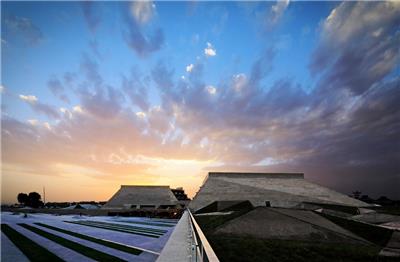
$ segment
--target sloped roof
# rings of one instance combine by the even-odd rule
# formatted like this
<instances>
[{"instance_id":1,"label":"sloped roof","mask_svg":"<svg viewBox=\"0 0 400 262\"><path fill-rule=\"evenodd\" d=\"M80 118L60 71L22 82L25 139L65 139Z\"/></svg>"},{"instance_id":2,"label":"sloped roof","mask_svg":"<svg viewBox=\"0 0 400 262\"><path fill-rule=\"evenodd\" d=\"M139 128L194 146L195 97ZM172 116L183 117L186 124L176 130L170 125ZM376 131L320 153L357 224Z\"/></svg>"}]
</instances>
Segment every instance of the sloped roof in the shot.
<instances>
[{"instance_id":1,"label":"sloped roof","mask_svg":"<svg viewBox=\"0 0 400 262\"><path fill-rule=\"evenodd\" d=\"M123 208L129 205L152 205L156 206L165 205L177 205L178 201L172 192L169 186L150 186L128 185L121 185L121 187L102 208Z\"/></svg>"},{"instance_id":2,"label":"sloped roof","mask_svg":"<svg viewBox=\"0 0 400 262\"><path fill-rule=\"evenodd\" d=\"M98 209L99 207L100 206L89 204L83 204L77 203L79 204L68 206L70 207L62 208L65 209Z\"/></svg>"},{"instance_id":3,"label":"sloped roof","mask_svg":"<svg viewBox=\"0 0 400 262\"><path fill-rule=\"evenodd\" d=\"M308 181L304 179L303 173L248 173L226 172L210 172L204 183L201 187L199 191L188 206L195 211L215 201L249 200L255 206L265 206L265 202L269 201L273 207L293 207L302 202L328 203L355 206L367 206L368 204L349 197L345 195Z\"/></svg>"}]
</instances>

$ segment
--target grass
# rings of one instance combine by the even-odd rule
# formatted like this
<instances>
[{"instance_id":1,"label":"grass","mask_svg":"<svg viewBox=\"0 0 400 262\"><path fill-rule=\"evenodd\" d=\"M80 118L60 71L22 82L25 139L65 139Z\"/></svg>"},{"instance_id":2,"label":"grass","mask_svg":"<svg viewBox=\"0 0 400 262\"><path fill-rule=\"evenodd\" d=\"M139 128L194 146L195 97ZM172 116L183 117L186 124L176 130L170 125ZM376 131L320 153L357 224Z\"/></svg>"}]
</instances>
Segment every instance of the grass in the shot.
<instances>
[{"instance_id":1,"label":"grass","mask_svg":"<svg viewBox=\"0 0 400 262\"><path fill-rule=\"evenodd\" d=\"M322 216L330 220L334 223L342 227L363 238L377 245L382 247L386 246L392 235L393 231L389 229L381 227L352 220L335 216L324 214L319 214Z\"/></svg>"},{"instance_id":2,"label":"grass","mask_svg":"<svg viewBox=\"0 0 400 262\"><path fill-rule=\"evenodd\" d=\"M146 232L158 234L163 234L167 232L167 230L151 228L140 227L122 224L111 223L95 221L78 221L80 222L91 223L103 225L107 226L111 226L120 227L126 229L130 229L139 231L144 232Z\"/></svg>"},{"instance_id":3,"label":"grass","mask_svg":"<svg viewBox=\"0 0 400 262\"><path fill-rule=\"evenodd\" d=\"M279 240L270 240L245 237L237 237L222 235L212 235L207 237L221 262L226 261L232 262L239 261L243 262L247 261L258 262L264 261L275 262L275 261L284 262L294 261L299 262L316 262L322 261L327 262L346 261L357 261L362 262L373 261L377 261L377 256L381 248L374 246L353 245L337 243L334 244L299 241Z\"/></svg>"},{"instance_id":4,"label":"grass","mask_svg":"<svg viewBox=\"0 0 400 262\"><path fill-rule=\"evenodd\" d=\"M65 261L53 254L53 253L34 242L15 230L6 224L1 224L1 230L10 240L29 260L34 262L39 261L55 261L53 262L61 261Z\"/></svg>"},{"instance_id":5,"label":"grass","mask_svg":"<svg viewBox=\"0 0 400 262\"><path fill-rule=\"evenodd\" d=\"M129 229L123 229L125 228L107 226L96 224L86 223L70 221L65 221L63 222L69 223L81 225L91 227L97 228L114 231L139 235L155 238L159 238L160 236L161 235L149 234L151 233L146 233L135 231L133 231Z\"/></svg>"},{"instance_id":6,"label":"grass","mask_svg":"<svg viewBox=\"0 0 400 262\"><path fill-rule=\"evenodd\" d=\"M211 232L219 226L231 220L243 215L251 210L253 208L248 208L250 209L244 209L240 211L234 211L234 213L227 215L216 215L198 216L194 215L197 223L199 224L203 232L206 234Z\"/></svg>"},{"instance_id":7,"label":"grass","mask_svg":"<svg viewBox=\"0 0 400 262\"><path fill-rule=\"evenodd\" d=\"M110 255L89 247L80 244L64 238L42 230L40 229L27 224L17 224L33 232L54 242L65 247L75 251L83 255L98 261L126 261L117 257Z\"/></svg>"},{"instance_id":8,"label":"grass","mask_svg":"<svg viewBox=\"0 0 400 262\"><path fill-rule=\"evenodd\" d=\"M67 230L56 227L41 223L34 223L36 224L43 227L63 233L79 238L86 240L105 246L122 251L128 253L132 254L137 255L141 254L143 252L141 250L123 245L116 243L85 235Z\"/></svg>"},{"instance_id":9,"label":"grass","mask_svg":"<svg viewBox=\"0 0 400 262\"><path fill-rule=\"evenodd\" d=\"M176 224L171 224L159 222L145 222L133 221L129 221L121 220L118 222L130 223L134 224L147 225L153 226L168 227L174 227L175 225Z\"/></svg>"}]
</instances>

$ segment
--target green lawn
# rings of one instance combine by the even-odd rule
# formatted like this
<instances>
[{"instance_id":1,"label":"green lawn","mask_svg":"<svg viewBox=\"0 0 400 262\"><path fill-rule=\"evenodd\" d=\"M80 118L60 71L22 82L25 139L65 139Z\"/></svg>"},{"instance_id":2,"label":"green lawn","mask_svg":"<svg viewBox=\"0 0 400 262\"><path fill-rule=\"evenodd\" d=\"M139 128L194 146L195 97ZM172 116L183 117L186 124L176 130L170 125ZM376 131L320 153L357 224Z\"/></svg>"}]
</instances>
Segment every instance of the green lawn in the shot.
<instances>
[{"instance_id":1,"label":"green lawn","mask_svg":"<svg viewBox=\"0 0 400 262\"><path fill-rule=\"evenodd\" d=\"M48 250L29 239L6 224L1 224L1 230L10 240L29 260L34 262L39 261L50 261L54 262L61 261L65 261L60 258L52 253Z\"/></svg>"},{"instance_id":2,"label":"green lawn","mask_svg":"<svg viewBox=\"0 0 400 262\"><path fill-rule=\"evenodd\" d=\"M174 224L158 222L147 222L133 221L129 221L121 220L117 222L131 223L132 224L149 225L151 226L168 227L173 227L176 225Z\"/></svg>"},{"instance_id":3,"label":"green lawn","mask_svg":"<svg viewBox=\"0 0 400 262\"><path fill-rule=\"evenodd\" d=\"M147 236L145 237L159 238L160 236L159 234L149 233L142 232L134 230L128 229L126 229L122 227L108 226L99 224L91 223L87 223L71 221L65 221L63 222L81 225L91 227L97 228L114 231L120 232L133 234L138 235Z\"/></svg>"},{"instance_id":4,"label":"green lawn","mask_svg":"<svg viewBox=\"0 0 400 262\"><path fill-rule=\"evenodd\" d=\"M332 262L340 261L344 262L356 261L360 262L377 261L377 256L381 248L374 246L353 245L337 243L321 243L300 241L278 240L270 240L242 237L238 237L218 235L207 236L207 237L220 261L239 262L251 261L252 262L260 262L264 261L273 262L317 262L321 261ZM380 259L378 261L385 261Z\"/></svg>"},{"instance_id":5,"label":"green lawn","mask_svg":"<svg viewBox=\"0 0 400 262\"><path fill-rule=\"evenodd\" d=\"M386 246L392 235L393 231L389 229L377 226L356 221L348 219L330 215L324 214L320 214L330 220L336 224L367 240L373 243L382 247Z\"/></svg>"},{"instance_id":6,"label":"green lawn","mask_svg":"<svg viewBox=\"0 0 400 262\"><path fill-rule=\"evenodd\" d=\"M80 244L69 240L64 238L42 230L33 226L26 224L17 224L33 232L54 242L65 247L75 251L83 255L98 261L126 261L119 258L105 253L89 247Z\"/></svg>"},{"instance_id":7,"label":"green lawn","mask_svg":"<svg viewBox=\"0 0 400 262\"><path fill-rule=\"evenodd\" d=\"M80 222L96 224L102 225L115 227L119 227L125 229L137 230L138 231L152 233L159 234L163 234L167 232L167 230L161 229L151 228L145 227L141 227L129 225L122 224L116 223L101 222L97 221L91 221L85 220L83 221L78 221ZM123 222L122 220L121 222Z\"/></svg>"},{"instance_id":8,"label":"green lawn","mask_svg":"<svg viewBox=\"0 0 400 262\"><path fill-rule=\"evenodd\" d=\"M93 242L102 245L115 249L132 254L137 255L141 254L142 252L141 250L130 247L116 243L96 238L78 233L63 229L45 224L41 223L34 223L36 224L43 227L57 231L63 233L79 238Z\"/></svg>"}]
</instances>

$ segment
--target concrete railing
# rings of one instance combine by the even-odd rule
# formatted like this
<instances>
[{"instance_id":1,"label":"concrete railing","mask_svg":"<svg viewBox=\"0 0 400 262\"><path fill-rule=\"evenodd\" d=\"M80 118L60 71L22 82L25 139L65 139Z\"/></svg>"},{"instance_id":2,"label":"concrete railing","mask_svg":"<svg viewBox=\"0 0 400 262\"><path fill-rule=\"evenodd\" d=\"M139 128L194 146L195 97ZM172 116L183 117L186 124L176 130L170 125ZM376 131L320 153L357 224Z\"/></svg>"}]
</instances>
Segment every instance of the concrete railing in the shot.
<instances>
[{"instance_id":1,"label":"concrete railing","mask_svg":"<svg viewBox=\"0 0 400 262\"><path fill-rule=\"evenodd\" d=\"M192 257L192 261L199 262L208 262L206 261L215 262L220 262L216 255L201 229L189 209L187 209L189 216L188 223L189 221L189 228L191 232L191 245Z\"/></svg>"}]
</instances>

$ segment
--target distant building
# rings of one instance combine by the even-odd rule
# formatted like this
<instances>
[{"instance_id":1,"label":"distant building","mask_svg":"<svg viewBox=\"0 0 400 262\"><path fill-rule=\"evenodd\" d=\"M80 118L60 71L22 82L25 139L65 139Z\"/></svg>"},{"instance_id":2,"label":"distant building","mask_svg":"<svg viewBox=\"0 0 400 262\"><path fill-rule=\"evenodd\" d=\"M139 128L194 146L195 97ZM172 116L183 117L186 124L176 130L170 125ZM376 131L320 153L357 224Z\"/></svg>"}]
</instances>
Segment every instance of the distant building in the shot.
<instances>
[{"instance_id":1,"label":"distant building","mask_svg":"<svg viewBox=\"0 0 400 262\"><path fill-rule=\"evenodd\" d=\"M122 185L120 189L115 193L107 203L102 206L102 209L145 209L168 208L175 208L179 204L177 199L171 190L169 186L149 186L127 185Z\"/></svg>"},{"instance_id":2,"label":"distant building","mask_svg":"<svg viewBox=\"0 0 400 262\"><path fill-rule=\"evenodd\" d=\"M190 200L187 196L187 195L182 187L177 187L179 188L171 189L171 190L173 194L174 194L177 199L179 203L182 207L186 207L189 204Z\"/></svg>"},{"instance_id":3,"label":"distant building","mask_svg":"<svg viewBox=\"0 0 400 262\"><path fill-rule=\"evenodd\" d=\"M302 173L244 173L222 172L210 172L204 183L189 205L189 208L195 211L207 206L216 201L230 201L249 200L253 206L262 206L283 207L288 208L298 206L305 202L312 203L321 203L354 206L369 206L366 203L316 184L306 181Z\"/></svg>"},{"instance_id":4,"label":"distant building","mask_svg":"<svg viewBox=\"0 0 400 262\"><path fill-rule=\"evenodd\" d=\"M97 205L91 204L83 204L77 203L79 204L68 206L70 207L63 208L66 209L83 209L90 210L97 209L101 208Z\"/></svg>"}]
</instances>

